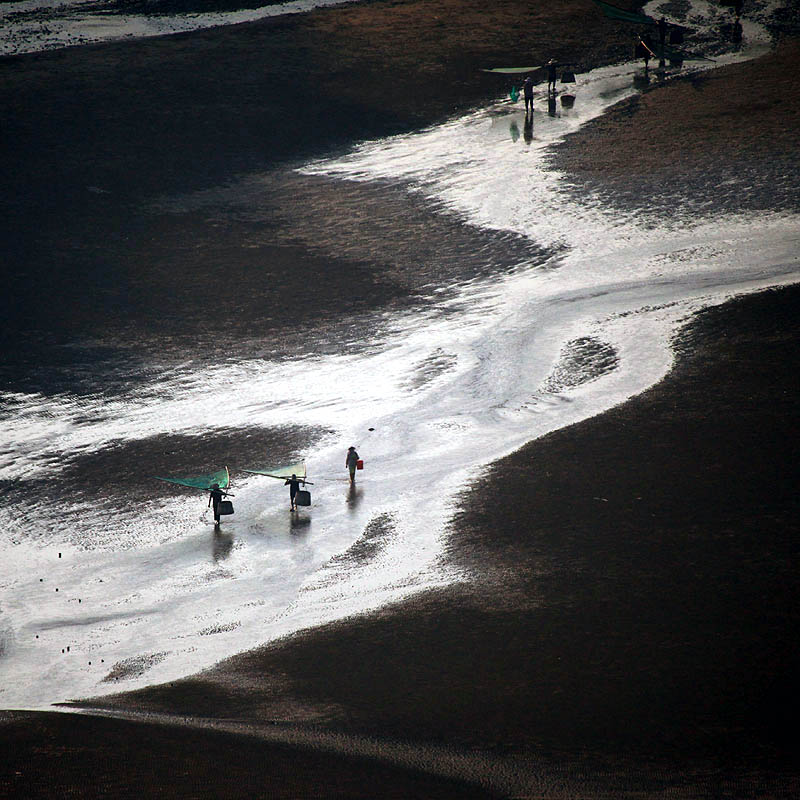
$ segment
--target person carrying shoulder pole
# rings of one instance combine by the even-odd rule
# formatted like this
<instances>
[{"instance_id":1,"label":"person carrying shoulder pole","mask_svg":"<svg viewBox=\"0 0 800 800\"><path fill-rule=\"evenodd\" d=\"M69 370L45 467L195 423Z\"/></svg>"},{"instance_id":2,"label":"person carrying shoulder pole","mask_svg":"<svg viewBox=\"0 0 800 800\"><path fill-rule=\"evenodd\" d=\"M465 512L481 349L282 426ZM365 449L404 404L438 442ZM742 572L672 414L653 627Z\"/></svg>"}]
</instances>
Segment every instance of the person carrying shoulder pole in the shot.
<instances>
[{"instance_id":1,"label":"person carrying shoulder pole","mask_svg":"<svg viewBox=\"0 0 800 800\"><path fill-rule=\"evenodd\" d=\"M217 483L215 483L211 486L208 507L211 506L213 501L213 513L215 525L219 527L220 521L220 505L224 494Z\"/></svg>"},{"instance_id":2,"label":"person carrying shoulder pole","mask_svg":"<svg viewBox=\"0 0 800 800\"><path fill-rule=\"evenodd\" d=\"M303 485L305 485L305 481L296 477L296 474L292 474L290 478L286 480L284 485L290 485L290 510L297 511L296 498L302 480Z\"/></svg>"}]
</instances>

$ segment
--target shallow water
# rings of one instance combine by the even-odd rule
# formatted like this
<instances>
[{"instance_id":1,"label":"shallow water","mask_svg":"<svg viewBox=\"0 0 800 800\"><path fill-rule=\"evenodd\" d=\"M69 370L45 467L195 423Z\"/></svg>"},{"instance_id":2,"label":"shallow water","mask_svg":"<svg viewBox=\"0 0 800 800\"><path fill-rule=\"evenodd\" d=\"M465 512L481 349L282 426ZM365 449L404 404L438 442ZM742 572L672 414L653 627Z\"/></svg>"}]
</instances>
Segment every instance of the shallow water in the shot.
<instances>
[{"instance_id":1,"label":"shallow water","mask_svg":"<svg viewBox=\"0 0 800 800\"><path fill-rule=\"evenodd\" d=\"M670 337L694 311L735 295L798 280L799 221L792 215L698 217L697 213L645 219L609 211L591 197L578 203L544 162L545 147L633 92L634 65L621 65L580 76L575 107L548 115L540 97L529 135L519 108L503 102L422 132L364 144L342 158L275 170L194 195L160 198L148 212L178 222L196 213L212 223L252 232L269 227L273 241L340 264L372 264L375 272L406 292L404 302L303 321L267 346L257 332L258 309L249 307L218 351L184 339L164 344L157 360L147 348L118 357L84 336L70 342L70 367L28 372L0 395L3 429L0 594L2 648L0 705L28 708L175 679L229 655L305 628L375 608L420 589L468 579L440 560L456 494L498 459L532 439L608 409L656 383L671 366ZM233 473L236 513L215 532L202 494L156 482L150 476L208 472L227 464ZM306 457L314 505L293 515L282 483L242 471L290 462ZM367 465L352 487L344 469L345 449L354 443ZM292 214L276 212L276 197L293 196Z\"/></svg>"},{"instance_id":2,"label":"shallow water","mask_svg":"<svg viewBox=\"0 0 800 800\"><path fill-rule=\"evenodd\" d=\"M344 4L354 0L297 0L268 4L254 8L244 1L239 9L207 13L149 14L130 12L114 3L94 0L21 0L0 5L0 20L2 27L0 37L0 55L8 55L131 38L160 36L252 21L274 16L306 12L314 8ZM234 9L237 3L229 3Z\"/></svg>"}]
</instances>

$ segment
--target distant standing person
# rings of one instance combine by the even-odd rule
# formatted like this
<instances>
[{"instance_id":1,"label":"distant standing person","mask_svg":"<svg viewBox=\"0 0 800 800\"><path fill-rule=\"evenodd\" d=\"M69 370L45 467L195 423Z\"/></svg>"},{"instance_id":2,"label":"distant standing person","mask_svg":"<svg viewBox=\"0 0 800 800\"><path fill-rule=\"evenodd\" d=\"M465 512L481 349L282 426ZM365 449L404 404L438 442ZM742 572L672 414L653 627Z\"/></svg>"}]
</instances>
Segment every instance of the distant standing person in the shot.
<instances>
[{"instance_id":1,"label":"distant standing person","mask_svg":"<svg viewBox=\"0 0 800 800\"><path fill-rule=\"evenodd\" d=\"M663 48L666 43L668 27L668 24L665 18L663 16L658 20L659 42L663 51Z\"/></svg>"},{"instance_id":2,"label":"distant standing person","mask_svg":"<svg viewBox=\"0 0 800 800\"><path fill-rule=\"evenodd\" d=\"M525 103L526 117L528 116L529 108L532 115L533 111L533 82L531 76L527 76L523 84L523 87Z\"/></svg>"},{"instance_id":3,"label":"distant standing person","mask_svg":"<svg viewBox=\"0 0 800 800\"><path fill-rule=\"evenodd\" d=\"M301 480L296 477L296 474L292 474L291 478L287 479L284 485L290 485L290 509L293 511L297 510L296 500L296 496L299 490Z\"/></svg>"},{"instance_id":4,"label":"distant standing person","mask_svg":"<svg viewBox=\"0 0 800 800\"><path fill-rule=\"evenodd\" d=\"M659 68L665 68L665 52L668 24L665 18L661 17L658 22L659 40Z\"/></svg>"},{"instance_id":5,"label":"distant standing person","mask_svg":"<svg viewBox=\"0 0 800 800\"><path fill-rule=\"evenodd\" d=\"M641 36L639 40L641 45L641 53L645 63L645 73L647 73L649 69L649 60L653 54L652 45L652 41L649 35L646 34Z\"/></svg>"},{"instance_id":6,"label":"distant standing person","mask_svg":"<svg viewBox=\"0 0 800 800\"><path fill-rule=\"evenodd\" d=\"M548 93L556 93L557 70L558 64L554 59L550 59L546 64L548 77Z\"/></svg>"},{"instance_id":7,"label":"distant standing person","mask_svg":"<svg viewBox=\"0 0 800 800\"><path fill-rule=\"evenodd\" d=\"M357 464L359 460L359 455L354 446L350 446L348 450L346 458L346 467L348 468L351 482L354 482L355 478L355 473L357 468Z\"/></svg>"},{"instance_id":8,"label":"distant standing person","mask_svg":"<svg viewBox=\"0 0 800 800\"><path fill-rule=\"evenodd\" d=\"M220 506L223 497L223 493L218 484L214 483L211 487L208 506L209 508L213 504L213 512L215 525L219 527L220 521Z\"/></svg>"}]
</instances>

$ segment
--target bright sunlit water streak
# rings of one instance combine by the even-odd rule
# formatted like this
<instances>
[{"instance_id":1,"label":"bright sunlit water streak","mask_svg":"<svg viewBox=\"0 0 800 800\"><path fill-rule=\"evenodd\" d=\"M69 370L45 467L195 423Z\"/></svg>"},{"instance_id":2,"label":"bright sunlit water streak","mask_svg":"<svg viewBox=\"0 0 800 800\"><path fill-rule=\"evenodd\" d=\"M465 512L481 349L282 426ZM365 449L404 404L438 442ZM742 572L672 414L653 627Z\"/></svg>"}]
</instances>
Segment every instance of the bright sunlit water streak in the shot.
<instances>
[{"instance_id":1,"label":"bright sunlit water streak","mask_svg":"<svg viewBox=\"0 0 800 800\"><path fill-rule=\"evenodd\" d=\"M798 225L795 216L676 218L657 226L570 198L560 177L542 164L543 148L631 92L632 67L611 67L582 77L575 111L552 118L538 111L531 145L512 135L521 115L500 105L413 135L365 144L343 159L308 164L301 172L340 180L374 182L429 197L439 213L455 214L473 226L516 233L559 251L503 274L449 287L437 304L384 317L369 350L353 355L306 355L287 364L253 359L172 370L113 396L17 394L3 396L4 441L0 477L26 482L55 480L76 456L89 457L112 446L170 434L213 430L223 418L226 429L304 424L334 431L306 453L313 486L313 507L292 518L284 486L267 478L234 475L236 515L214 534L202 497L189 491L120 508L112 496L91 503L54 497L20 510L6 503L0 511L5 540L0 588L3 652L0 703L6 707L30 707L170 680L209 666L220 658L307 627L372 609L423 588L469 578L441 563L441 543L459 490L488 469L492 462L538 436L602 412L661 380L673 361L669 343L678 325L695 311L739 293L797 280ZM356 444L368 465L352 489L342 463L347 445ZM238 192L235 185L203 202L223 204ZM360 539L368 556L349 551ZM177 197L176 208L193 200Z\"/></svg>"}]
</instances>

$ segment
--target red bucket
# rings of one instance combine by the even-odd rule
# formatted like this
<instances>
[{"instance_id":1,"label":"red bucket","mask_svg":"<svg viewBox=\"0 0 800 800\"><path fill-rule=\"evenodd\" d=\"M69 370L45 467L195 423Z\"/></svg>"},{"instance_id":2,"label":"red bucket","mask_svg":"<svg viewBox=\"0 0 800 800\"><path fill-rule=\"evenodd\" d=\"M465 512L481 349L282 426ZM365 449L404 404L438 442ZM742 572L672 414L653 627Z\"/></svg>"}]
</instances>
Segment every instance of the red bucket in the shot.
<instances>
[{"instance_id":1,"label":"red bucket","mask_svg":"<svg viewBox=\"0 0 800 800\"><path fill-rule=\"evenodd\" d=\"M364 466L364 461L361 459L359 459L356 464L356 468L359 470L363 470Z\"/></svg>"}]
</instances>

